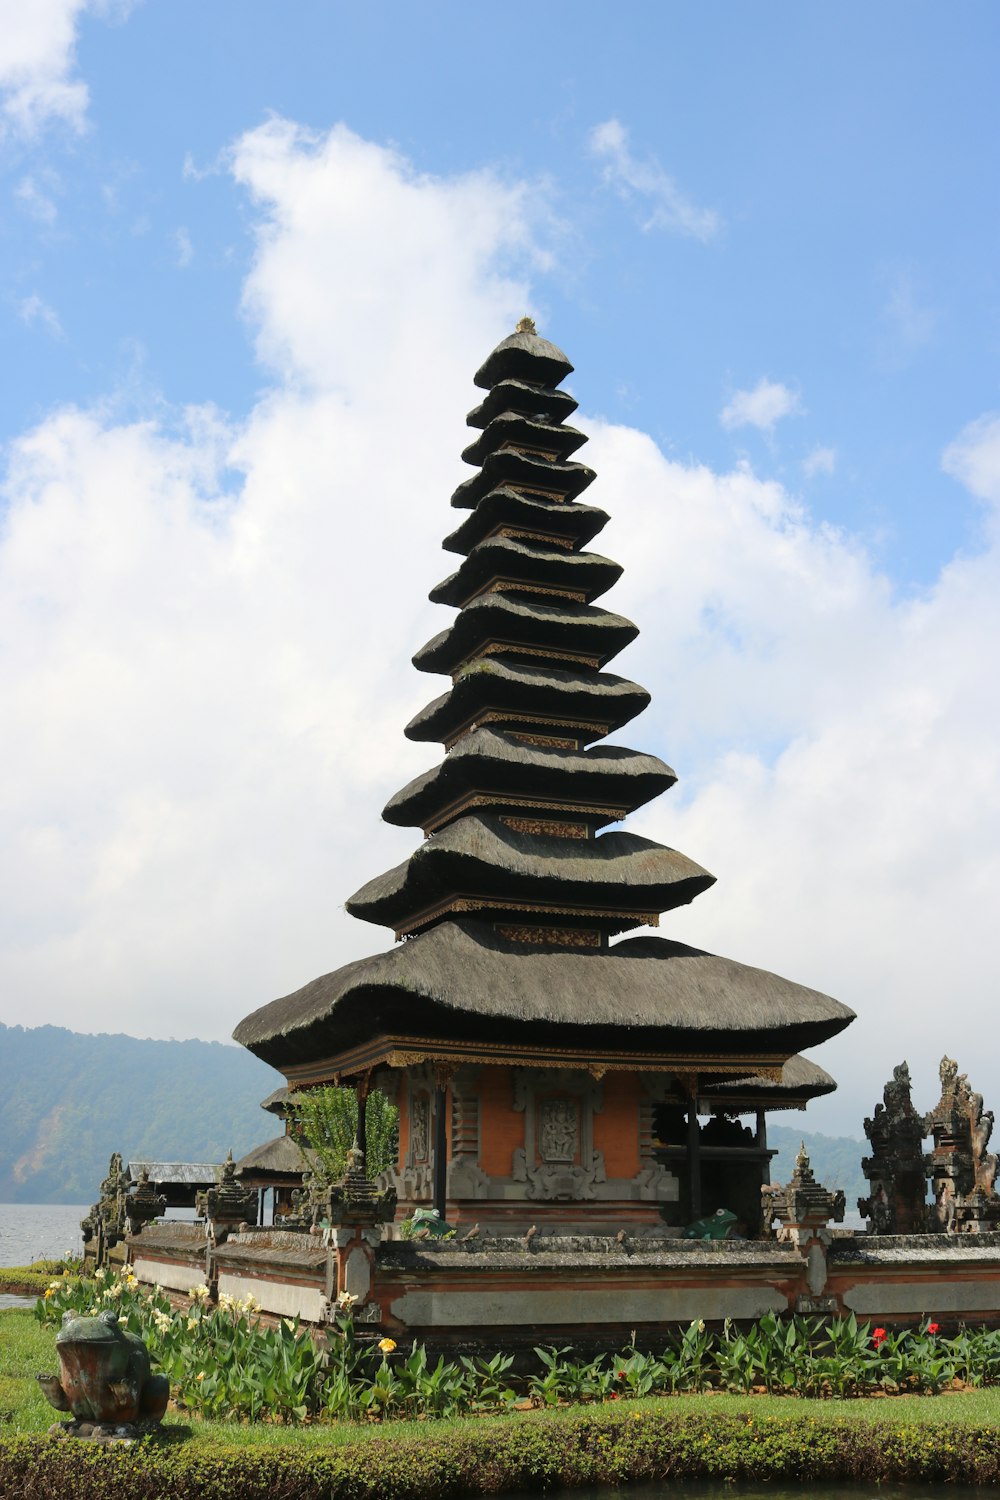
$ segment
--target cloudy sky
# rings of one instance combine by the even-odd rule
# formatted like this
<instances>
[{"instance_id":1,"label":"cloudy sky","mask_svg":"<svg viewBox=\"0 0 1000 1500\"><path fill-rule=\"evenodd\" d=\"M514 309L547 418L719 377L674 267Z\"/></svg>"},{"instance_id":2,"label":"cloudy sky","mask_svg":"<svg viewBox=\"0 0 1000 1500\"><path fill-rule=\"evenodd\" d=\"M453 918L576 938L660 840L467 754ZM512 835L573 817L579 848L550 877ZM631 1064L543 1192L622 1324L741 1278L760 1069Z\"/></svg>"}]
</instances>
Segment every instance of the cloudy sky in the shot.
<instances>
[{"instance_id":1,"label":"cloudy sky","mask_svg":"<svg viewBox=\"0 0 1000 1500\"><path fill-rule=\"evenodd\" d=\"M387 946L387 934L345 916L344 897L413 848L413 835L379 823L384 800L438 753L403 739L402 724L440 688L408 660L446 618L425 596L452 564L442 552L476 365L524 312L568 352L597 483L590 494L614 516L599 545L627 568L609 602L643 631L615 666L653 691L653 707L617 738L670 760L681 782L629 826L684 850L719 876L717 886L661 930L836 994L860 1019L819 1057L842 1081L839 1095L810 1109L812 1128L858 1133L894 1063L909 1058L922 1108L936 1101L936 1063L947 1049L999 1109L996 931L1000 918L1000 310L997 89L1000 13L991 0L958 4L600 4L487 11L464 3L340 3L0 0L0 724L0 1020L159 1036L225 1038L245 1012L350 959Z\"/></svg>"}]
</instances>

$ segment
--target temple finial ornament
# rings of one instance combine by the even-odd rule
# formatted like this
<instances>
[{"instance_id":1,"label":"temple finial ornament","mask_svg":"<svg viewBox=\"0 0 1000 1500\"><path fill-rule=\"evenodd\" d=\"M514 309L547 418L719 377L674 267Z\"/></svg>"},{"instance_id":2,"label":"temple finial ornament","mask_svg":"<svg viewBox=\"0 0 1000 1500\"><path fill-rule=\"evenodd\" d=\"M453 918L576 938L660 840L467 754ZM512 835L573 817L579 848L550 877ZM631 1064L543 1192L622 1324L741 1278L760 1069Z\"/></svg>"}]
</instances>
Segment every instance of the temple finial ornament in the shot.
<instances>
[{"instance_id":1,"label":"temple finial ornament","mask_svg":"<svg viewBox=\"0 0 1000 1500\"><path fill-rule=\"evenodd\" d=\"M530 316L524 316L518 321L515 332L521 333L536 334L537 332L535 322Z\"/></svg>"}]
</instances>

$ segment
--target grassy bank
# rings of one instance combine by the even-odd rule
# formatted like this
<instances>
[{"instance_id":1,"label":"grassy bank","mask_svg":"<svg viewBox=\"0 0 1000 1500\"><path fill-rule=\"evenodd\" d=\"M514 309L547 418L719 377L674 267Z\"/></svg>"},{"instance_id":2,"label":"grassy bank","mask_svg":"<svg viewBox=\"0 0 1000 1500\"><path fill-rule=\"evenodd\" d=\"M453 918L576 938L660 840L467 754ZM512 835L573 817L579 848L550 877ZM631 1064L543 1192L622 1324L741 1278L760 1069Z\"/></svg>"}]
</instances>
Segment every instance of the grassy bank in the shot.
<instances>
[{"instance_id":1,"label":"grassy bank","mask_svg":"<svg viewBox=\"0 0 1000 1500\"><path fill-rule=\"evenodd\" d=\"M30 1297L42 1296L54 1277L61 1276L66 1268L65 1262L58 1260L35 1261L30 1266L14 1267L0 1267L0 1294Z\"/></svg>"},{"instance_id":2,"label":"grassy bank","mask_svg":"<svg viewBox=\"0 0 1000 1500\"><path fill-rule=\"evenodd\" d=\"M824 1401L788 1397L712 1395L660 1397L475 1418L374 1424L314 1424L294 1428L167 1418L161 1436L133 1447L105 1449L83 1443L47 1441L43 1435L55 1417L33 1377L56 1368L53 1329L39 1326L27 1310L0 1311L0 1493L41 1500L63 1493L77 1500L105 1500L124 1492L139 1500L212 1496L216 1500L366 1500L390 1494L397 1500L430 1500L431 1496L679 1479L812 1482L948 1481L975 1484L1000 1484L1000 1390L995 1388L940 1396Z\"/></svg>"}]
</instances>

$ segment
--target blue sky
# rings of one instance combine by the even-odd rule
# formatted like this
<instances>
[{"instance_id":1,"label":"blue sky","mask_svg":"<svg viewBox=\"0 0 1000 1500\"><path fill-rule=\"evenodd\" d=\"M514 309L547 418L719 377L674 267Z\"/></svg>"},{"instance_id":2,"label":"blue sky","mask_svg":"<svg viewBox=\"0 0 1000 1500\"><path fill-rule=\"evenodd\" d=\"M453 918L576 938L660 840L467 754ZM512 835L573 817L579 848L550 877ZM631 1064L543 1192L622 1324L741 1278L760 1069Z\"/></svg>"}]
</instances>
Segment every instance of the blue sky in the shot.
<instances>
[{"instance_id":1,"label":"blue sky","mask_svg":"<svg viewBox=\"0 0 1000 1500\"><path fill-rule=\"evenodd\" d=\"M91 93L85 135L50 129L34 140L8 142L3 164L10 194L1 241L8 381L1 421L8 437L57 402L127 392L135 401L208 402L243 412L262 382L236 308L252 248L245 198L218 167L235 137L273 112L321 131L339 119L369 140L395 144L417 171L448 175L484 167L537 184L558 264L538 285L546 316L588 373L592 405L611 418L641 423L673 454L724 464L738 451L802 489L815 512L867 535L900 588L926 583L947 554L975 534L976 508L939 469L936 457L973 406L996 396L1000 316L996 71L999 18L994 5L760 6L628 5L612 16L603 4L532 10L530 26L490 23L468 4L152 4L80 17L76 72ZM588 133L610 118L622 122L637 169L672 178L681 194L719 219L708 241L647 227L657 195L603 185ZM763 376L796 392L800 409L769 442L757 428L722 429L717 416L733 390L754 387ZM61 339L23 309L36 296L58 317ZM835 471L801 472L810 453L833 449Z\"/></svg>"},{"instance_id":2,"label":"blue sky","mask_svg":"<svg viewBox=\"0 0 1000 1500\"><path fill-rule=\"evenodd\" d=\"M676 934L788 974L855 1004L863 1020L823 1058L846 1086L818 1123L856 1129L898 1057L901 1026L929 1082L941 1051L982 1050L981 1021L996 987L989 955L1000 827L996 653L1000 444L996 5L595 4L488 12L465 4L102 3L0 0L0 464L0 672L16 749L0 820L7 856L0 944L3 1020L221 1037L255 1005L383 942L339 911L343 897L410 847L376 820L387 796L429 762L401 740L402 723L438 686L415 678L407 657L442 622L430 607L476 364L523 310L568 352L612 524L600 545L629 568L610 605L634 615L644 634L620 665L654 690L654 707L624 738L677 764L680 787L636 826L689 852L721 877Z\"/></svg>"}]
</instances>

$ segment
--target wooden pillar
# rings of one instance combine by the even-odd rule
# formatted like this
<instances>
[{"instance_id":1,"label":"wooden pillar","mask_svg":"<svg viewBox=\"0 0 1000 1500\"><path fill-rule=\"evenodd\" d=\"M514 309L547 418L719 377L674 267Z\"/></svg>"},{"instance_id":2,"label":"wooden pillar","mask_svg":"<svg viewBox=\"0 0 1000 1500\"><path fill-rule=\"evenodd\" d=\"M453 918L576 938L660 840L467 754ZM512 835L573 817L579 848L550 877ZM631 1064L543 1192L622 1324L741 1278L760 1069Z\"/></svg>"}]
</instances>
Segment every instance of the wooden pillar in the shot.
<instances>
[{"instance_id":1,"label":"wooden pillar","mask_svg":"<svg viewBox=\"0 0 1000 1500\"><path fill-rule=\"evenodd\" d=\"M447 1089L439 1085L435 1090L434 1122L433 1171L433 1205L442 1221L446 1219L447 1192Z\"/></svg>"},{"instance_id":2,"label":"wooden pillar","mask_svg":"<svg viewBox=\"0 0 1000 1500\"><path fill-rule=\"evenodd\" d=\"M766 1113L763 1108L756 1111L756 1145L762 1150L767 1151ZM770 1158L765 1158L761 1163L761 1170L762 1186L768 1186L770 1182Z\"/></svg>"},{"instance_id":3,"label":"wooden pillar","mask_svg":"<svg viewBox=\"0 0 1000 1500\"><path fill-rule=\"evenodd\" d=\"M689 1185L689 1209L691 1221L696 1221L702 1217L702 1196L700 1134L696 1097L692 1096L689 1101L688 1113L687 1158Z\"/></svg>"}]
</instances>

